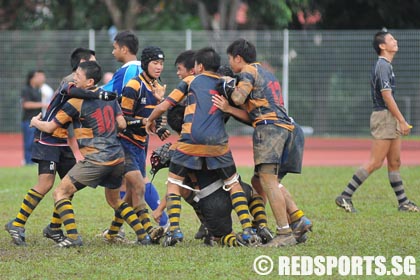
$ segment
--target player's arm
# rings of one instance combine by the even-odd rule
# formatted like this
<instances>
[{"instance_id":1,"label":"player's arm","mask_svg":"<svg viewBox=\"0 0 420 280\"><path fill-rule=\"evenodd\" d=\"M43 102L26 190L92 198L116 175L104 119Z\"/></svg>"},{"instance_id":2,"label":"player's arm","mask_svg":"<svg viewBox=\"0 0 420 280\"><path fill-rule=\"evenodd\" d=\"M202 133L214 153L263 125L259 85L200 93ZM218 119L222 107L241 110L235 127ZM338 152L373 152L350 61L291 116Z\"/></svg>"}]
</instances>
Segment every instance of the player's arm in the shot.
<instances>
[{"instance_id":1,"label":"player's arm","mask_svg":"<svg viewBox=\"0 0 420 280\"><path fill-rule=\"evenodd\" d=\"M31 119L30 126L39 129L39 130L47 133L51 133L61 125L58 124L54 121L42 121L42 113L40 113L36 116L35 116Z\"/></svg>"},{"instance_id":2,"label":"player's arm","mask_svg":"<svg viewBox=\"0 0 420 280\"><path fill-rule=\"evenodd\" d=\"M397 120L399 122L401 131L400 132L404 135L408 135L411 129L409 124L406 121L404 117L400 111L397 104L396 103L391 90L382 90L381 94L388 109L391 113Z\"/></svg>"},{"instance_id":3,"label":"player's arm","mask_svg":"<svg viewBox=\"0 0 420 280\"><path fill-rule=\"evenodd\" d=\"M117 121L118 128L120 131L124 130L127 126L126 120L125 119L123 115L118 115L116 118L116 123Z\"/></svg>"},{"instance_id":4,"label":"player's arm","mask_svg":"<svg viewBox=\"0 0 420 280\"><path fill-rule=\"evenodd\" d=\"M229 103L227 99L223 96L219 95L213 95L212 98L213 104L222 111L231 115L236 118L242 122L249 124L251 123L251 121L247 112L246 111L236 107L229 105Z\"/></svg>"},{"instance_id":5,"label":"player's arm","mask_svg":"<svg viewBox=\"0 0 420 280\"><path fill-rule=\"evenodd\" d=\"M117 98L117 93L112 92L103 90L99 88L98 90L94 91L92 91L76 87L74 84L70 83L66 85L65 85L61 88L60 93L67 96L71 98L88 99L99 99L107 101L109 101L113 100Z\"/></svg>"},{"instance_id":6,"label":"player's arm","mask_svg":"<svg viewBox=\"0 0 420 280\"><path fill-rule=\"evenodd\" d=\"M146 121L146 126L145 126L147 134L154 134L156 131L156 125L155 120L164 114L172 105L169 101L165 99L164 101L160 103L155 107L150 115Z\"/></svg>"},{"instance_id":7,"label":"player's arm","mask_svg":"<svg viewBox=\"0 0 420 280\"><path fill-rule=\"evenodd\" d=\"M68 135L67 142L69 146L72 151L75 158L77 162L83 160L84 158L84 157L81 153L78 145L76 137L73 134L72 136Z\"/></svg>"}]
</instances>

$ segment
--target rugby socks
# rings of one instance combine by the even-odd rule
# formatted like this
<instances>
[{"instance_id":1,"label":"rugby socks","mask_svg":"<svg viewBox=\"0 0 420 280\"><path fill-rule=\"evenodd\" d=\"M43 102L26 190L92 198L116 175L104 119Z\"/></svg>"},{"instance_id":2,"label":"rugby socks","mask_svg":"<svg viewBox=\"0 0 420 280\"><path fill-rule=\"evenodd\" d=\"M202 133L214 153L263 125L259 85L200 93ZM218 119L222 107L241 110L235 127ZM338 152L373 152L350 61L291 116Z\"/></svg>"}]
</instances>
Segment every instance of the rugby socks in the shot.
<instances>
[{"instance_id":1,"label":"rugby socks","mask_svg":"<svg viewBox=\"0 0 420 280\"><path fill-rule=\"evenodd\" d=\"M114 217L110 227L108 230L108 235L111 236L116 236L118 233L124 222L124 220L121 216L119 212L116 210L114 213Z\"/></svg>"},{"instance_id":2,"label":"rugby socks","mask_svg":"<svg viewBox=\"0 0 420 280\"><path fill-rule=\"evenodd\" d=\"M153 227L151 222L149 212L148 214L148 209L145 208L141 209L137 209L137 207L134 211L137 215L144 229L149 233L152 228Z\"/></svg>"},{"instance_id":3,"label":"rugby socks","mask_svg":"<svg viewBox=\"0 0 420 280\"><path fill-rule=\"evenodd\" d=\"M391 171L393 172L388 172L388 175L391 186L397 198L399 205L401 205L408 202L408 199L405 193L404 188L403 182L401 178L400 173L399 171Z\"/></svg>"},{"instance_id":4,"label":"rugby socks","mask_svg":"<svg viewBox=\"0 0 420 280\"><path fill-rule=\"evenodd\" d=\"M304 216L304 212L302 210L298 210L290 214L290 218L291 224L298 221L299 220Z\"/></svg>"},{"instance_id":5,"label":"rugby socks","mask_svg":"<svg viewBox=\"0 0 420 280\"><path fill-rule=\"evenodd\" d=\"M354 174L352 178L349 182L347 186L341 195L345 197L351 198L353 194L362 183L368 178L369 174L364 168L360 167Z\"/></svg>"},{"instance_id":6,"label":"rugby socks","mask_svg":"<svg viewBox=\"0 0 420 280\"><path fill-rule=\"evenodd\" d=\"M142 225L138 217L134 212L132 207L127 204L126 202L122 202L116 211L130 226L135 232L137 236L138 240L143 240L147 235L147 234Z\"/></svg>"},{"instance_id":7,"label":"rugby socks","mask_svg":"<svg viewBox=\"0 0 420 280\"><path fill-rule=\"evenodd\" d=\"M68 199L63 199L56 202L55 205L56 210L60 217L67 233L67 236L72 239L75 240L78 238L78 234L73 207L71 201Z\"/></svg>"},{"instance_id":8,"label":"rugby socks","mask_svg":"<svg viewBox=\"0 0 420 280\"><path fill-rule=\"evenodd\" d=\"M179 229L180 216L181 210L181 196L176 194L170 193L172 194L168 194L167 201L167 210L169 218L170 225L169 229L170 231L174 231L175 229Z\"/></svg>"},{"instance_id":9,"label":"rugby socks","mask_svg":"<svg viewBox=\"0 0 420 280\"><path fill-rule=\"evenodd\" d=\"M62 222L59 214L56 209L55 207L53 213L49 227L52 231L59 231L61 230L61 226Z\"/></svg>"},{"instance_id":10,"label":"rugby socks","mask_svg":"<svg viewBox=\"0 0 420 280\"><path fill-rule=\"evenodd\" d=\"M25 196L21 205L21 207L15 219L12 224L14 226L20 227L24 227L29 217L42 199L43 199L44 195L41 194L32 189L30 189Z\"/></svg>"},{"instance_id":11,"label":"rugby socks","mask_svg":"<svg viewBox=\"0 0 420 280\"><path fill-rule=\"evenodd\" d=\"M149 182L145 184L145 200L148 205L152 210L156 210L160 203L160 198L156 188L151 182ZM168 217L167 212L163 211L159 224L161 226L166 226L168 221Z\"/></svg>"},{"instance_id":12,"label":"rugby socks","mask_svg":"<svg viewBox=\"0 0 420 280\"><path fill-rule=\"evenodd\" d=\"M247 229L252 227L251 221L251 217L249 211L247 200L244 192L242 191L232 192L231 197L232 205L238 217L241 224L243 230Z\"/></svg>"},{"instance_id":13,"label":"rugby socks","mask_svg":"<svg viewBox=\"0 0 420 280\"><path fill-rule=\"evenodd\" d=\"M267 227L267 217L264 204L263 199L260 195L253 195L249 204L249 209L252 216L256 225L263 227Z\"/></svg>"},{"instance_id":14,"label":"rugby socks","mask_svg":"<svg viewBox=\"0 0 420 280\"><path fill-rule=\"evenodd\" d=\"M222 236L219 241L222 246L232 247L236 247L240 245L238 244L236 236L234 233L230 233L230 234Z\"/></svg>"}]
</instances>

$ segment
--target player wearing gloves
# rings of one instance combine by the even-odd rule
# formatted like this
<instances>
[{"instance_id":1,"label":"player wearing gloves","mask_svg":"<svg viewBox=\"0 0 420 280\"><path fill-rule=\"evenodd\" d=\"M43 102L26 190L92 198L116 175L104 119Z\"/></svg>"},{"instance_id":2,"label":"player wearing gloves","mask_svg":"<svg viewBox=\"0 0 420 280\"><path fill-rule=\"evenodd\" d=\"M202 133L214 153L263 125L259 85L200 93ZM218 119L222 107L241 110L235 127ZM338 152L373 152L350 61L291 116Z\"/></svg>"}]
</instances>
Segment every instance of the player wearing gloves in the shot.
<instances>
[{"instance_id":1,"label":"player wearing gloves","mask_svg":"<svg viewBox=\"0 0 420 280\"><path fill-rule=\"evenodd\" d=\"M68 133L68 130L72 131L72 126L68 127L60 127L51 133L42 132L37 130L35 134L35 141L32 152L32 160L38 163L38 183L28 191L15 218L5 225L5 228L11 236L13 241L16 245L26 245L25 236L25 225L30 216L44 197L52 188L57 172L61 180L73 166L76 162L75 155L78 160L83 159L77 147L74 136ZM46 121L52 120L66 101L73 97L91 99L98 99L109 100L116 96L101 90L94 92L73 87L69 90L68 83L73 81L74 72L81 62L95 60L95 52L89 49L81 48L77 48L70 54L70 63L73 72L64 78L56 92L48 107L43 120ZM58 242L62 241L65 237L61 229L61 221L57 213L54 213L50 224L44 228L43 233L44 236Z\"/></svg>"},{"instance_id":2,"label":"player wearing gloves","mask_svg":"<svg viewBox=\"0 0 420 280\"><path fill-rule=\"evenodd\" d=\"M171 160L167 186L167 207L170 223L170 230L165 237L164 245L171 246L184 239L179 225L181 208L181 197L180 193L183 186L182 181L191 170L200 170L204 169L215 170L223 181L224 189L231 194L231 203L237 214L243 229L242 238L247 242L257 237L252 231L249 211L244 193L240 186L236 169L228 143L228 136L225 129L224 120L224 113L214 107L211 100L213 95L217 94L216 85L220 77L216 72L220 65L220 56L211 48L204 48L197 51L195 55L195 70L196 76L192 79L184 79L170 95L153 110L146 124L146 132L151 133L156 133L157 129L155 120L170 108L179 103L187 96L187 103L181 135L178 141L176 150Z\"/></svg>"},{"instance_id":3,"label":"player wearing gloves","mask_svg":"<svg viewBox=\"0 0 420 280\"><path fill-rule=\"evenodd\" d=\"M139 75L129 81L123 90L122 95L121 105L123 113L128 125L126 129L119 135L123 146L126 158L124 176L126 183L127 190L125 201L132 205L135 211L147 232L151 235L153 241L157 242L163 233L163 228L153 228L148 211L144 196L145 194L146 159L148 140L148 136L145 130L145 126L146 120L156 105L160 103L164 96L165 86L160 85L158 81L164 66L164 53L159 47L151 46L143 49L141 57L143 72ZM118 238L118 232L123 223L123 219L116 214L111 226L104 236L107 240L113 240ZM160 138L164 141L170 134L169 130L163 127L159 126L157 130Z\"/></svg>"},{"instance_id":4,"label":"player wearing gloves","mask_svg":"<svg viewBox=\"0 0 420 280\"><path fill-rule=\"evenodd\" d=\"M60 183L54 191L55 211L59 214L67 233L67 237L56 245L59 247L67 247L82 246L82 241L77 229L72 203L70 199L73 194L87 186L95 188L100 185L105 187L105 195L107 203L133 228L137 236L137 243L143 245L150 244L150 239L131 207L119 198L119 188L122 182L124 167L124 152L117 137L117 130L125 129L126 125L120 106L117 101L107 102L100 100L69 99L61 108L54 119L50 121L42 121L34 116L30 123L42 131L49 132L54 131L57 127L64 126L69 122L73 122L75 135L81 152L84 156L84 160L77 162ZM80 63L74 78L76 86L95 91L95 86L102 76L101 67L94 61Z\"/></svg>"}]
</instances>

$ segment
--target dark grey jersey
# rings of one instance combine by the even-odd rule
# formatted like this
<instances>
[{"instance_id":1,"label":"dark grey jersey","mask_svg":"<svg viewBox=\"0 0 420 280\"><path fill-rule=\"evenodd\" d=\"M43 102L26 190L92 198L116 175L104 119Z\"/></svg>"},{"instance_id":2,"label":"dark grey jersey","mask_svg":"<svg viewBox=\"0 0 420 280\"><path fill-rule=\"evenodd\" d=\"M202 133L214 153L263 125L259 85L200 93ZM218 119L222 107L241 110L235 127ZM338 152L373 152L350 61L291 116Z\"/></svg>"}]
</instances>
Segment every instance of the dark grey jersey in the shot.
<instances>
[{"instance_id":1,"label":"dark grey jersey","mask_svg":"<svg viewBox=\"0 0 420 280\"><path fill-rule=\"evenodd\" d=\"M379 57L372 69L371 78L371 95L373 103L373 110L376 111L387 109L387 107L382 96L382 91L387 90L391 90L394 97L395 91L395 75L393 71L393 68L390 62L383 57Z\"/></svg>"}]
</instances>

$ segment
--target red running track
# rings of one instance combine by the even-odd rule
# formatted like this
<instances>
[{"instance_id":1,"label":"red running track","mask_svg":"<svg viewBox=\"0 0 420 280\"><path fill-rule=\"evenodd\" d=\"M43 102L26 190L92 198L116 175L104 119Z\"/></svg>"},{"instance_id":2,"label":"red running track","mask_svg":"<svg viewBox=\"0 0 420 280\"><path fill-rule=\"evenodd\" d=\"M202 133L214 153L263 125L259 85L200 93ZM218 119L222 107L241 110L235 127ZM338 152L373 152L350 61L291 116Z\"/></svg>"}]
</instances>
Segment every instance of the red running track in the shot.
<instances>
[{"instance_id":1,"label":"red running track","mask_svg":"<svg viewBox=\"0 0 420 280\"><path fill-rule=\"evenodd\" d=\"M307 137L305 144L303 166L358 166L366 162L369 158L371 141L370 139L348 138L329 138ZM22 144L22 138L21 134L0 134L0 167L17 167L21 166L23 157ZM250 136L232 136L229 141L235 161L238 166L253 166L252 139ZM401 158L402 164L411 166L420 165L420 140L403 140L402 151ZM149 153L158 146L163 144L156 136L152 136L150 142ZM168 141L176 142L176 137L171 137Z\"/></svg>"}]
</instances>

